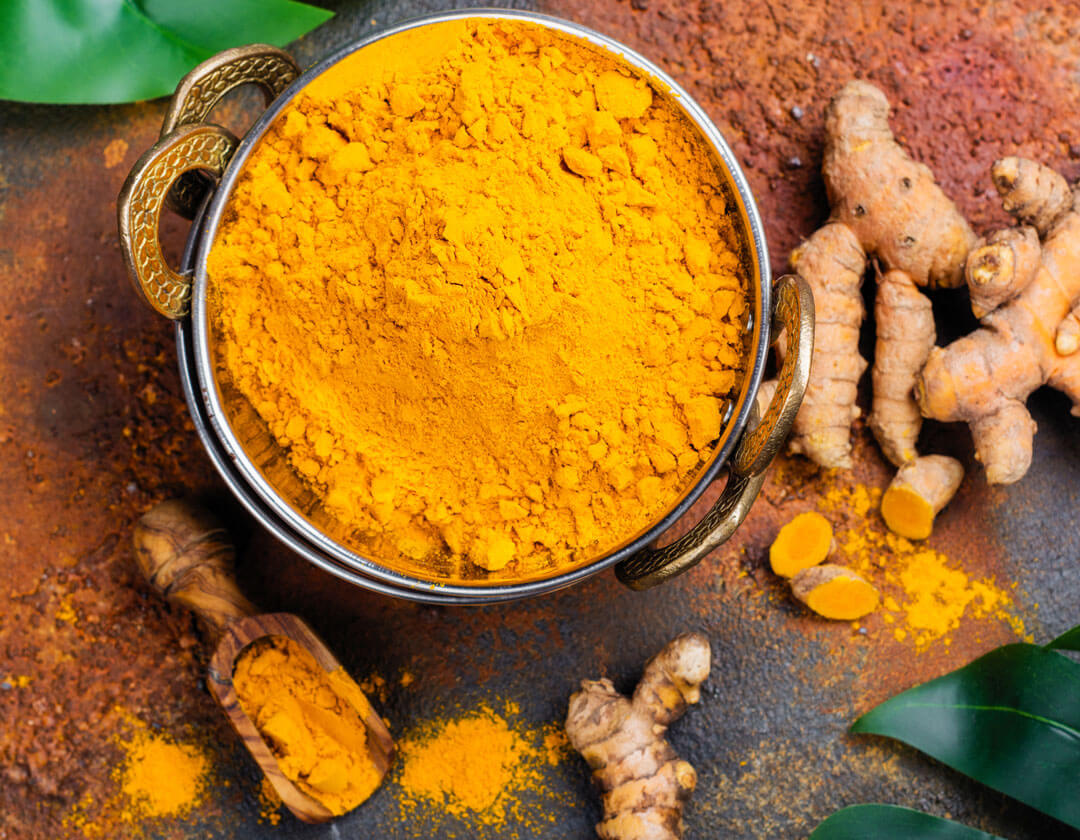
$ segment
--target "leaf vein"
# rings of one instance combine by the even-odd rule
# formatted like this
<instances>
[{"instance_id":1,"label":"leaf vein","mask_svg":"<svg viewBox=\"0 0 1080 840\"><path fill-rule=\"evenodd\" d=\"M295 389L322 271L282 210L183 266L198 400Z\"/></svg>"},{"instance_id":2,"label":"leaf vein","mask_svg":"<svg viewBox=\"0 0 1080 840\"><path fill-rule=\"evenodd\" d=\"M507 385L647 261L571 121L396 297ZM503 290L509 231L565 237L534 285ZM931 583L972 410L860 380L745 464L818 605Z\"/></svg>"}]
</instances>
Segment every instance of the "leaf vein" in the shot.
<instances>
[{"instance_id":1,"label":"leaf vein","mask_svg":"<svg viewBox=\"0 0 1080 840\"><path fill-rule=\"evenodd\" d=\"M974 704L952 704L910 702L904 705L913 708L939 708L962 710L1004 712L1016 714L1022 717L1028 718L1059 730L1080 741L1080 730L1058 721L1030 712L1010 706L997 706Z\"/></svg>"},{"instance_id":2,"label":"leaf vein","mask_svg":"<svg viewBox=\"0 0 1080 840\"><path fill-rule=\"evenodd\" d=\"M140 5L132 0L122 0L123 5L127 7L130 11L165 38L179 46L200 61L210 56L210 51L193 44L162 25L143 10Z\"/></svg>"}]
</instances>

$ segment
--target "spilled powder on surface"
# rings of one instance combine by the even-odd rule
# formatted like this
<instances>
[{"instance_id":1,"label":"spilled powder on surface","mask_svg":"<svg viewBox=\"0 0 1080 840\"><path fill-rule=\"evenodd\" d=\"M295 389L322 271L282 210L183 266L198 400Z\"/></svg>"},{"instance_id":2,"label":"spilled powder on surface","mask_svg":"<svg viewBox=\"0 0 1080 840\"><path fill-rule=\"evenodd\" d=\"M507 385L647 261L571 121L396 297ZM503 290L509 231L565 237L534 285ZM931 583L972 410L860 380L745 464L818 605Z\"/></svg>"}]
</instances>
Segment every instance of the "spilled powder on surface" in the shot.
<instances>
[{"instance_id":1,"label":"spilled powder on surface","mask_svg":"<svg viewBox=\"0 0 1080 840\"><path fill-rule=\"evenodd\" d=\"M178 743L167 735L154 733L144 724L135 728L130 740L122 743L127 759L116 771L125 803L123 814L125 820L130 821L143 817L164 817L183 816L200 803L206 775L209 769L209 761L202 749L193 744Z\"/></svg>"},{"instance_id":2,"label":"spilled powder on surface","mask_svg":"<svg viewBox=\"0 0 1080 840\"><path fill-rule=\"evenodd\" d=\"M487 705L453 716L422 722L398 742L398 767L394 779L404 815L438 819L446 813L468 824L497 828L504 826L509 818L526 825L547 824L553 817L543 809L542 800L554 798L545 778L545 768L556 767L567 753L567 743L559 727L533 727L521 721L517 705L508 701L499 713ZM529 793L529 802L522 798Z\"/></svg>"},{"instance_id":3,"label":"spilled powder on surface","mask_svg":"<svg viewBox=\"0 0 1080 840\"><path fill-rule=\"evenodd\" d=\"M949 635L958 628L965 617L976 620L989 619L1004 622L1019 636L1025 636L1023 621L1014 613L1012 596L993 577L973 578L963 569L961 563L924 543L914 543L889 531L877 513L882 495L881 489L858 484L848 487L831 486L822 493L819 504L824 513L848 512L854 514L851 527L837 529L833 561L851 567L877 587L882 595L881 612L886 623L893 625L893 634L897 641L911 643L923 650L938 639L949 645Z\"/></svg>"},{"instance_id":4,"label":"spilled powder on surface","mask_svg":"<svg viewBox=\"0 0 1080 840\"><path fill-rule=\"evenodd\" d=\"M259 806L260 822L268 823L275 826L281 823L283 802L270 780L263 775L260 781L257 793Z\"/></svg>"},{"instance_id":5,"label":"spilled powder on surface","mask_svg":"<svg viewBox=\"0 0 1080 840\"><path fill-rule=\"evenodd\" d=\"M118 707L126 731L113 737L112 741L124 754L112 775L117 791L99 801L89 792L82 795L62 822L67 837L108 840L119 837L138 838L145 837L156 819L186 819L205 801L211 769L211 759L204 748L190 741L182 741L154 729L147 723Z\"/></svg>"}]
</instances>

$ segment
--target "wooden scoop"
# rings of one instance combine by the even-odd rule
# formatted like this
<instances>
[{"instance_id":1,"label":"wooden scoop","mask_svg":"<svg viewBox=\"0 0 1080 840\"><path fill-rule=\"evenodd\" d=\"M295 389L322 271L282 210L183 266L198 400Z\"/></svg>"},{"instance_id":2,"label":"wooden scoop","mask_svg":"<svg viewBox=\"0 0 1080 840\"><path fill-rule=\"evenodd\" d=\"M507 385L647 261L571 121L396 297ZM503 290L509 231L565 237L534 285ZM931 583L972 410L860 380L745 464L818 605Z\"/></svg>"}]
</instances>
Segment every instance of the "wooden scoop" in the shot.
<instances>
[{"instance_id":1,"label":"wooden scoop","mask_svg":"<svg viewBox=\"0 0 1080 840\"><path fill-rule=\"evenodd\" d=\"M320 823L335 816L326 807L300 789L283 774L269 746L238 701L231 681L237 656L252 642L266 636L287 637L306 649L327 673L343 667L303 619L288 613L263 614L239 591L233 575L235 550L228 533L210 512L186 501L172 500L157 505L137 522L133 537L135 557L148 582L171 602L194 611L217 644L208 669L208 685L251 754L291 812L306 823ZM369 755L381 777L385 775L393 757L393 741L384 723L369 703L365 720Z\"/></svg>"}]
</instances>

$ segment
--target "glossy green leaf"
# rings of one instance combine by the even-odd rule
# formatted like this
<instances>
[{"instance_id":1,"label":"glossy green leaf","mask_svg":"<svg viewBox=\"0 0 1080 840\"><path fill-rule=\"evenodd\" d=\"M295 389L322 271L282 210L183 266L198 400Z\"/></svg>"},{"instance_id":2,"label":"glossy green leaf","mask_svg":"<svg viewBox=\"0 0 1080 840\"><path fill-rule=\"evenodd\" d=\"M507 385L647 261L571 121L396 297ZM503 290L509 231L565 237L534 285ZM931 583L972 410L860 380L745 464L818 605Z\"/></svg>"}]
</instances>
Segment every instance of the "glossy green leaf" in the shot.
<instances>
[{"instance_id":1,"label":"glossy green leaf","mask_svg":"<svg viewBox=\"0 0 1080 840\"><path fill-rule=\"evenodd\" d=\"M155 98L171 93L180 79L197 64L225 48L251 43L284 45L328 19L333 13L291 0L0 0L0 99L50 103L114 103Z\"/></svg>"},{"instance_id":2,"label":"glossy green leaf","mask_svg":"<svg viewBox=\"0 0 1080 840\"><path fill-rule=\"evenodd\" d=\"M1076 651L1080 651L1080 625L1066 632L1046 645L1047 649Z\"/></svg>"},{"instance_id":3,"label":"glossy green leaf","mask_svg":"<svg viewBox=\"0 0 1080 840\"><path fill-rule=\"evenodd\" d=\"M957 823L903 807L879 804L867 804L847 807L830 816L819 825L810 836L809 840L1004 840L999 837Z\"/></svg>"},{"instance_id":4,"label":"glossy green leaf","mask_svg":"<svg viewBox=\"0 0 1080 840\"><path fill-rule=\"evenodd\" d=\"M1042 646L1015 644L999 648L958 670L889 699L856 721L851 731L889 736L904 742L980 782L1075 827L1080 827L1080 796L1076 795L1075 780L1080 778L1080 664Z\"/></svg>"}]
</instances>

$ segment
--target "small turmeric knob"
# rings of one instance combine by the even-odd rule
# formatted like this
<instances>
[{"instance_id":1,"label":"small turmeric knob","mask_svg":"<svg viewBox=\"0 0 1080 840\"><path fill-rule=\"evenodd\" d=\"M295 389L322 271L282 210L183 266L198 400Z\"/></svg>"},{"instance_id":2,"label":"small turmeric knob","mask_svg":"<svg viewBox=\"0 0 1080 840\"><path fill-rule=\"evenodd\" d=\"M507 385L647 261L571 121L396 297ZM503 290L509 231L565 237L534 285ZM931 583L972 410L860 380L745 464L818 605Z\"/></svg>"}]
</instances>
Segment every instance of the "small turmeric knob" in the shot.
<instances>
[{"instance_id":1,"label":"small turmeric knob","mask_svg":"<svg viewBox=\"0 0 1080 840\"><path fill-rule=\"evenodd\" d=\"M193 610L215 636L221 633L230 622L241 617L254 614L258 611L239 590L233 576L235 550L228 533L214 515L205 509L185 500L171 500L159 504L143 516L135 526L133 544L137 564L148 582L171 602Z\"/></svg>"}]
</instances>

